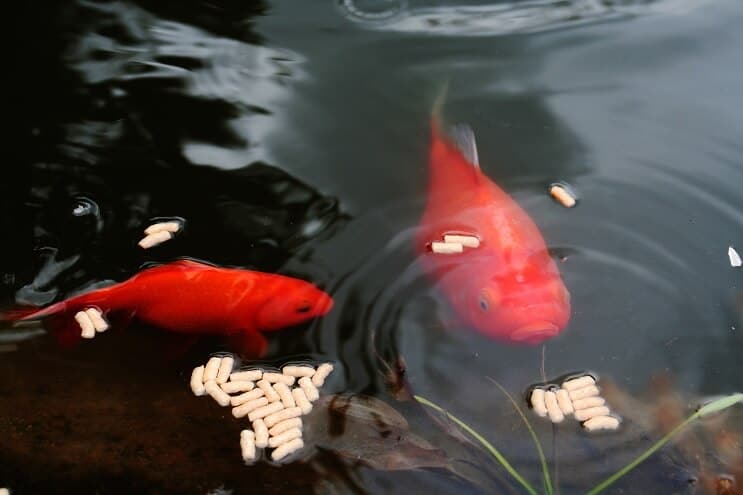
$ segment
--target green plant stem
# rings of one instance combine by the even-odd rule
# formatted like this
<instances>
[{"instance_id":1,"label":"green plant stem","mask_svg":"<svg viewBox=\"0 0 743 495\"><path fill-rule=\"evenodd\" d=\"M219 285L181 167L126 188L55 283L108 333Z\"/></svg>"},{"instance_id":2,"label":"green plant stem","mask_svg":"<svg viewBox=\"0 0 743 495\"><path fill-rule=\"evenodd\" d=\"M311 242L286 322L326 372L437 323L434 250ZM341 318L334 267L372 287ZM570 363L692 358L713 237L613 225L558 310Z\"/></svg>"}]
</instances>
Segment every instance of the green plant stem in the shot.
<instances>
[{"instance_id":1,"label":"green plant stem","mask_svg":"<svg viewBox=\"0 0 743 495\"><path fill-rule=\"evenodd\" d=\"M486 377L500 389L513 405L525 424L529 432L537 450L540 461L543 474L546 492L550 495L554 493L548 466L541 444L535 432L528 419L517 403L504 387L491 377Z\"/></svg>"},{"instance_id":2,"label":"green plant stem","mask_svg":"<svg viewBox=\"0 0 743 495\"><path fill-rule=\"evenodd\" d=\"M539 495L532 485L522 477L501 453L489 442L472 428L462 421L439 406L419 395L413 395L417 401L442 413L449 418L483 445L498 461L506 470L512 476L525 488L530 495Z\"/></svg>"}]
</instances>

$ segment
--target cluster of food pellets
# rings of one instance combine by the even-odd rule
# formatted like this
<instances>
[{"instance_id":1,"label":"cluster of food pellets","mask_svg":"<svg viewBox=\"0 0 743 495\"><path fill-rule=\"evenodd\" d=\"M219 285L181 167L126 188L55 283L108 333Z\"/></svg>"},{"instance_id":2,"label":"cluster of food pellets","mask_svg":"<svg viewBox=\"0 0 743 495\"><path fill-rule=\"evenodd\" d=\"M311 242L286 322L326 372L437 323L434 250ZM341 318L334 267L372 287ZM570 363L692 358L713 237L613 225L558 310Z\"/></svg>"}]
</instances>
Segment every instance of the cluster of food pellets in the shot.
<instances>
[{"instance_id":1,"label":"cluster of food pellets","mask_svg":"<svg viewBox=\"0 0 743 495\"><path fill-rule=\"evenodd\" d=\"M308 414L312 409L312 403L319 398L319 390L333 369L332 363L324 363L315 368L309 365L289 365L282 367L281 372L256 369L233 371L236 362L232 356L214 356L204 365L193 369L190 383L193 393L198 396L209 395L222 407L231 406L234 418L242 418L247 416L253 428L241 431L240 442L243 459L248 463L257 459L256 448L272 448L271 459L278 461L303 448L301 416Z\"/></svg>"},{"instance_id":2,"label":"cluster of food pellets","mask_svg":"<svg viewBox=\"0 0 743 495\"><path fill-rule=\"evenodd\" d=\"M171 239L182 227L183 222L175 221L169 221L167 222L161 222L153 224L144 230L145 237L138 242L139 246L144 249L148 249Z\"/></svg>"},{"instance_id":3,"label":"cluster of food pellets","mask_svg":"<svg viewBox=\"0 0 743 495\"><path fill-rule=\"evenodd\" d=\"M572 415L587 431L608 430L616 430L621 422L618 417L612 414L604 399L599 394L599 389L593 376L589 375L584 375L567 379L559 386L552 384L536 386L532 390L529 397L529 402L533 411L541 417L547 417L554 423L560 423L568 416Z\"/></svg>"},{"instance_id":4,"label":"cluster of food pellets","mask_svg":"<svg viewBox=\"0 0 743 495\"><path fill-rule=\"evenodd\" d=\"M447 234L443 236L443 241L435 241L431 243L431 252L438 254L451 254L462 253L465 248L478 248L480 244L480 239L473 235Z\"/></svg>"},{"instance_id":5,"label":"cluster of food pellets","mask_svg":"<svg viewBox=\"0 0 743 495\"><path fill-rule=\"evenodd\" d=\"M102 313L99 309L91 307L76 313L74 317L81 329L81 335L83 338L90 339L95 337L96 332L101 333L106 331L109 327L108 323L104 320Z\"/></svg>"}]
</instances>

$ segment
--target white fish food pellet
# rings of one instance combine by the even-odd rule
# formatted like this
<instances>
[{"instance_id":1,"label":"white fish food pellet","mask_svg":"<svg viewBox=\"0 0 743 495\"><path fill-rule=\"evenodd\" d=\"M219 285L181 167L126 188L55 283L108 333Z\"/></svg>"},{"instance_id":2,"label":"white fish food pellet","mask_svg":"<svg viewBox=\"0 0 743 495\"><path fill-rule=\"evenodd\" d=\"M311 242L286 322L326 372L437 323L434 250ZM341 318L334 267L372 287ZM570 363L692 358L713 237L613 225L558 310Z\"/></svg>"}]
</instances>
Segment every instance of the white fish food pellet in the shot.
<instances>
[{"instance_id":1,"label":"white fish food pellet","mask_svg":"<svg viewBox=\"0 0 743 495\"><path fill-rule=\"evenodd\" d=\"M215 381L211 380L205 383L204 386L205 390L220 406L225 407L231 404L231 397L220 388Z\"/></svg>"},{"instance_id":2,"label":"white fish food pellet","mask_svg":"<svg viewBox=\"0 0 743 495\"><path fill-rule=\"evenodd\" d=\"M257 388L239 395L231 397L231 406L235 407L259 398L264 398L266 403L260 405L264 405L268 403L268 399L265 400L263 389Z\"/></svg>"},{"instance_id":3,"label":"white fish food pellet","mask_svg":"<svg viewBox=\"0 0 743 495\"><path fill-rule=\"evenodd\" d=\"M478 237L470 235L458 235L448 234L444 236L444 243L460 243L463 247L472 248L478 248L480 244L480 240Z\"/></svg>"},{"instance_id":4,"label":"white fish food pellet","mask_svg":"<svg viewBox=\"0 0 743 495\"><path fill-rule=\"evenodd\" d=\"M562 205L567 208L571 208L575 206L577 202L577 200L575 196L572 192L567 186L560 184L552 184L549 189L551 196Z\"/></svg>"},{"instance_id":5,"label":"white fish food pellet","mask_svg":"<svg viewBox=\"0 0 743 495\"><path fill-rule=\"evenodd\" d=\"M586 409L594 407L603 406L605 403L605 399L599 396L595 396L589 397L583 399L579 399L572 402L572 404L575 410L579 410Z\"/></svg>"},{"instance_id":6,"label":"white fish food pellet","mask_svg":"<svg viewBox=\"0 0 743 495\"><path fill-rule=\"evenodd\" d=\"M280 373L268 373L264 372L262 379L270 383L282 383L288 386L292 386L295 381L295 377L287 375Z\"/></svg>"},{"instance_id":7,"label":"white fish food pellet","mask_svg":"<svg viewBox=\"0 0 743 495\"><path fill-rule=\"evenodd\" d=\"M265 416L264 421L267 427L271 428L275 425L283 421L302 416L302 411L298 406L293 408L287 408L269 415Z\"/></svg>"},{"instance_id":8,"label":"white fish food pellet","mask_svg":"<svg viewBox=\"0 0 743 495\"><path fill-rule=\"evenodd\" d=\"M280 397L273 387L272 384L264 380L259 380L256 384L264 393L269 402L275 402L280 400Z\"/></svg>"},{"instance_id":9,"label":"white fish food pellet","mask_svg":"<svg viewBox=\"0 0 743 495\"><path fill-rule=\"evenodd\" d=\"M240 442L242 457L244 461L249 462L256 460L256 454L255 435L253 431L245 429L241 431L240 438Z\"/></svg>"},{"instance_id":10,"label":"white fish food pellet","mask_svg":"<svg viewBox=\"0 0 743 495\"><path fill-rule=\"evenodd\" d=\"M252 411L248 415L249 420L252 422L258 419L262 419L268 416L278 412L284 410L283 404L279 401L277 402L271 402L268 404Z\"/></svg>"},{"instance_id":11,"label":"white fish food pellet","mask_svg":"<svg viewBox=\"0 0 743 495\"><path fill-rule=\"evenodd\" d=\"M567 416L574 413L574 408L567 391L563 389L559 389L555 392L556 396L557 402L563 414Z\"/></svg>"},{"instance_id":12,"label":"white fish food pellet","mask_svg":"<svg viewBox=\"0 0 743 495\"><path fill-rule=\"evenodd\" d=\"M231 382L221 383L220 387L227 393L233 394L231 393L245 392L253 390L255 386L253 382L245 381L238 381L236 382ZM261 395L263 392L261 389Z\"/></svg>"},{"instance_id":13,"label":"white fish food pellet","mask_svg":"<svg viewBox=\"0 0 743 495\"><path fill-rule=\"evenodd\" d=\"M247 415L253 411L265 406L268 405L268 400L264 397L259 397L235 407L233 407L232 411L233 417L237 418L241 418Z\"/></svg>"},{"instance_id":14,"label":"white fish food pellet","mask_svg":"<svg viewBox=\"0 0 743 495\"><path fill-rule=\"evenodd\" d=\"M150 235L158 232L163 231L174 233L178 232L182 225L178 222L172 221L174 222L162 222L156 223L148 227L144 231L145 235Z\"/></svg>"},{"instance_id":15,"label":"white fish food pellet","mask_svg":"<svg viewBox=\"0 0 743 495\"><path fill-rule=\"evenodd\" d=\"M193 393L197 396L202 396L206 394L206 392L203 381L204 367L203 365L197 367L193 370L191 375L190 386Z\"/></svg>"},{"instance_id":16,"label":"white fish food pellet","mask_svg":"<svg viewBox=\"0 0 743 495\"><path fill-rule=\"evenodd\" d=\"M167 241L171 239L173 235L169 231L161 230L148 235L139 241L138 245L144 249L148 249L152 247Z\"/></svg>"},{"instance_id":17,"label":"white fish food pellet","mask_svg":"<svg viewBox=\"0 0 743 495\"><path fill-rule=\"evenodd\" d=\"M567 380L563 382L562 387L569 392L571 391L590 386L595 385L595 380L591 375L587 375Z\"/></svg>"},{"instance_id":18,"label":"white fish food pellet","mask_svg":"<svg viewBox=\"0 0 743 495\"><path fill-rule=\"evenodd\" d=\"M462 243L451 243L435 241L431 243L431 251L436 254L453 254L462 253L464 249Z\"/></svg>"},{"instance_id":19,"label":"white fish food pellet","mask_svg":"<svg viewBox=\"0 0 743 495\"><path fill-rule=\"evenodd\" d=\"M296 438L301 438L303 432L298 428L294 428L286 431L276 436L270 437L268 440L268 446L272 448L278 447Z\"/></svg>"},{"instance_id":20,"label":"white fish food pellet","mask_svg":"<svg viewBox=\"0 0 743 495\"><path fill-rule=\"evenodd\" d=\"M304 392L301 388L295 388L292 390L292 394L295 400L296 404L301 410L302 414L306 415L311 411L313 407L311 402L307 398Z\"/></svg>"},{"instance_id":21,"label":"white fish food pellet","mask_svg":"<svg viewBox=\"0 0 743 495\"><path fill-rule=\"evenodd\" d=\"M553 390L549 390L545 392L544 400L545 398L545 404L549 418L553 423L561 423L564 419L564 415L561 409L558 404L556 394Z\"/></svg>"},{"instance_id":22,"label":"white fish food pellet","mask_svg":"<svg viewBox=\"0 0 743 495\"><path fill-rule=\"evenodd\" d=\"M594 385L585 387L569 391L569 396L573 401L599 395L599 389Z\"/></svg>"},{"instance_id":23,"label":"white fish food pellet","mask_svg":"<svg viewBox=\"0 0 743 495\"><path fill-rule=\"evenodd\" d=\"M548 412L545 402L545 390L541 388L533 388L530 398L530 402L533 410L538 416L542 417L546 417Z\"/></svg>"},{"instance_id":24,"label":"white fish food pellet","mask_svg":"<svg viewBox=\"0 0 743 495\"><path fill-rule=\"evenodd\" d=\"M268 445L269 435L267 427L263 419L258 419L252 422L255 435L255 441L256 447L264 448Z\"/></svg>"},{"instance_id":25,"label":"white fish food pellet","mask_svg":"<svg viewBox=\"0 0 743 495\"><path fill-rule=\"evenodd\" d=\"M588 431L613 430L617 429L620 423L619 419L615 417L606 415L608 416L597 416L590 419L582 423L582 426Z\"/></svg>"},{"instance_id":26,"label":"white fish food pellet","mask_svg":"<svg viewBox=\"0 0 743 495\"><path fill-rule=\"evenodd\" d=\"M81 334L82 338L89 339L95 337L96 332L95 327L88 314L84 311L78 311L74 317L81 329Z\"/></svg>"},{"instance_id":27,"label":"white fish food pellet","mask_svg":"<svg viewBox=\"0 0 743 495\"><path fill-rule=\"evenodd\" d=\"M292 429L297 428L301 430L303 426L301 417L294 417L277 423L269 429L269 434L272 436L276 436L288 430Z\"/></svg>"},{"instance_id":28,"label":"white fish food pellet","mask_svg":"<svg viewBox=\"0 0 743 495\"><path fill-rule=\"evenodd\" d=\"M317 388L313 384L310 378L306 377L303 377L299 379L298 383L304 393L309 401L313 402L319 398L319 392Z\"/></svg>"},{"instance_id":29,"label":"white fish food pellet","mask_svg":"<svg viewBox=\"0 0 743 495\"><path fill-rule=\"evenodd\" d=\"M89 308L85 310L85 311L92 323L96 331L101 333L106 331L109 327L108 323L103 319L101 311L96 308Z\"/></svg>"},{"instance_id":30,"label":"white fish food pellet","mask_svg":"<svg viewBox=\"0 0 743 495\"><path fill-rule=\"evenodd\" d=\"M273 450L271 456L274 461L278 461L291 454L303 448L304 446L303 440L301 438L297 438L290 441Z\"/></svg>"},{"instance_id":31,"label":"white fish food pellet","mask_svg":"<svg viewBox=\"0 0 743 495\"><path fill-rule=\"evenodd\" d=\"M739 267L743 266L743 261L741 257L737 251L731 246L729 246L728 251L729 260L732 267Z\"/></svg>"},{"instance_id":32,"label":"white fish food pellet","mask_svg":"<svg viewBox=\"0 0 743 495\"><path fill-rule=\"evenodd\" d=\"M609 416L610 412L609 408L605 406L597 406L599 407L594 407L580 410L576 411L574 415L576 420L581 421L585 421L590 419L594 417L605 416Z\"/></svg>"},{"instance_id":33,"label":"white fish food pellet","mask_svg":"<svg viewBox=\"0 0 743 495\"><path fill-rule=\"evenodd\" d=\"M334 369L333 364L329 363L324 363L319 366L314 374L311 379L312 384L317 388L319 388L323 386L326 379Z\"/></svg>"},{"instance_id":34,"label":"white fish food pellet","mask_svg":"<svg viewBox=\"0 0 743 495\"><path fill-rule=\"evenodd\" d=\"M215 383L222 384L227 382L230 376L232 369L234 365L234 358L230 356L226 356L221 359L216 378Z\"/></svg>"},{"instance_id":35,"label":"white fish food pellet","mask_svg":"<svg viewBox=\"0 0 743 495\"><path fill-rule=\"evenodd\" d=\"M244 370L231 373L230 377L230 381L245 381L256 382L261 379L263 374L262 370L256 369L250 370Z\"/></svg>"},{"instance_id":36,"label":"white fish food pellet","mask_svg":"<svg viewBox=\"0 0 743 495\"><path fill-rule=\"evenodd\" d=\"M282 373L288 376L292 376L296 378L306 377L312 377L316 372L314 368L309 366L284 366L282 369Z\"/></svg>"},{"instance_id":37,"label":"white fish food pellet","mask_svg":"<svg viewBox=\"0 0 743 495\"><path fill-rule=\"evenodd\" d=\"M285 408L293 407L297 406L291 391L287 385L283 383L275 383L273 387L280 397L280 399L283 404Z\"/></svg>"},{"instance_id":38,"label":"white fish food pellet","mask_svg":"<svg viewBox=\"0 0 743 495\"><path fill-rule=\"evenodd\" d=\"M203 379L205 383L209 381L216 381L217 376L221 362L221 357L211 357L207 362L205 366L204 376Z\"/></svg>"}]
</instances>

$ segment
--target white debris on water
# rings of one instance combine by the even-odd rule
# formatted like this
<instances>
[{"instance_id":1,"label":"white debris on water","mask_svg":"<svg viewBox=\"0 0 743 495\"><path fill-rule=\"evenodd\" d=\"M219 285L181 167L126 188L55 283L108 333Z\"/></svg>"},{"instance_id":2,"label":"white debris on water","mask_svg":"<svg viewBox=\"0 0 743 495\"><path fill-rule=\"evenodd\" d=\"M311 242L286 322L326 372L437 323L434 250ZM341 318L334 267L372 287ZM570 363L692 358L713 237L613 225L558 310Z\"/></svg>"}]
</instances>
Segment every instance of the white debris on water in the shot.
<instances>
[{"instance_id":1,"label":"white debris on water","mask_svg":"<svg viewBox=\"0 0 743 495\"><path fill-rule=\"evenodd\" d=\"M731 246L729 246L728 250L728 254L731 266L734 267L740 267L743 265L743 261L741 257L737 251Z\"/></svg>"}]
</instances>

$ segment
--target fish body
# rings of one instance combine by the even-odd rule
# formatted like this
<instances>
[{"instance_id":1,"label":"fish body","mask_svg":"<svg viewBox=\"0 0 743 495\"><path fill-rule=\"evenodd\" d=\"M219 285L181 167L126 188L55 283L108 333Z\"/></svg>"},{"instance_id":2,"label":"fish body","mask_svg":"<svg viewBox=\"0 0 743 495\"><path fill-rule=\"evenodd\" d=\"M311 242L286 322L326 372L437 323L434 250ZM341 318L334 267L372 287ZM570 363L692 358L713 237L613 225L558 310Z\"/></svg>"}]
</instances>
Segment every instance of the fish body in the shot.
<instances>
[{"instance_id":1,"label":"fish body","mask_svg":"<svg viewBox=\"0 0 743 495\"><path fill-rule=\"evenodd\" d=\"M69 323L78 338L80 331L75 326L73 317L76 312L92 307L97 308L106 316L122 316L126 319L135 318L147 324L177 333L234 336L243 336L254 346L266 347L259 332L274 331L286 327L297 325L327 313L334 304L330 296L307 281L280 275L241 269L223 268L188 260L182 260L145 269L125 281L61 301L42 309L25 311L14 319L25 320L49 318Z\"/></svg>"},{"instance_id":2,"label":"fish body","mask_svg":"<svg viewBox=\"0 0 743 495\"><path fill-rule=\"evenodd\" d=\"M481 172L479 167L474 135L469 127L459 125L452 133L456 141L442 132L438 116L434 114L431 120L431 141L429 155L429 177L427 201L415 240L417 250L428 273L432 276L460 319L487 336L516 342L537 343L556 335L567 325L570 317L570 296L550 255L540 231L528 214L502 189ZM454 254L438 254L431 251L431 242L442 240L445 234L457 234L477 237L480 246Z\"/></svg>"}]
</instances>

